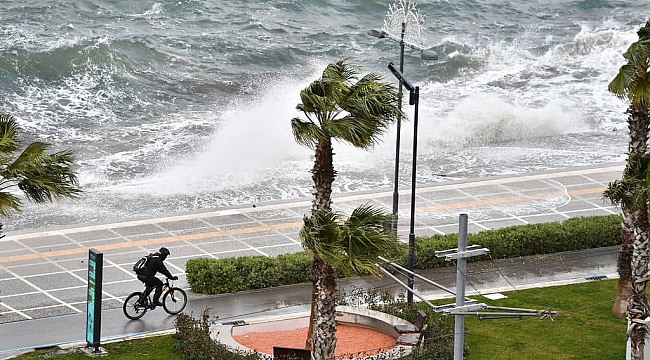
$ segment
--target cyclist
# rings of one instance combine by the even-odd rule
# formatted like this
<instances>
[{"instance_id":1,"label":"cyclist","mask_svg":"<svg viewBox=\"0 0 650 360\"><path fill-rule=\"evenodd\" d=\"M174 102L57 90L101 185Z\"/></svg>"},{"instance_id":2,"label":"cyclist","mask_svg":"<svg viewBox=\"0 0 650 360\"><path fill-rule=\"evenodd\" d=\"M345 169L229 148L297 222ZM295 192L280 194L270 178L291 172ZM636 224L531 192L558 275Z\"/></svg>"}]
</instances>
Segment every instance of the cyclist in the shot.
<instances>
[{"instance_id":1,"label":"cyclist","mask_svg":"<svg viewBox=\"0 0 650 360\"><path fill-rule=\"evenodd\" d=\"M158 306L163 306L162 302L159 300L162 293L163 282L155 276L158 272L173 280L178 280L178 277L171 274L164 264L164 260L168 257L170 253L168 249L164 247L161 247L158 252L153 254L147 262L145 270L143 274L137 276L139 280L145 283L147 287L147 295L155 286L155 291L153 301L153 305Z\"/></svg>"}]
</instances>

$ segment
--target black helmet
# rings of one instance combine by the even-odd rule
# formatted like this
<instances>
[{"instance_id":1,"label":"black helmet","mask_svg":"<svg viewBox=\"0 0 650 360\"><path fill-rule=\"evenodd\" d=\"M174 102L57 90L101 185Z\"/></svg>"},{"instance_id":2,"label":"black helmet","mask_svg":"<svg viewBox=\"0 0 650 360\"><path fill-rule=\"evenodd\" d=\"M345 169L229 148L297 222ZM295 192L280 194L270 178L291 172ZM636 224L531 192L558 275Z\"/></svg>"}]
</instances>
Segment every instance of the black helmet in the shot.
<instances>
[{"instance_id":1,"label":"black helmet","mask_svg":"<svg viewBox=\"0 0 650 360\"><path fill-rule=\"evenodd\" d=\"M170 252L166 247L162 247L159 249L159 253L162 255L165 255L166 256L170 254Z\"/></svg>"}]
</instances>

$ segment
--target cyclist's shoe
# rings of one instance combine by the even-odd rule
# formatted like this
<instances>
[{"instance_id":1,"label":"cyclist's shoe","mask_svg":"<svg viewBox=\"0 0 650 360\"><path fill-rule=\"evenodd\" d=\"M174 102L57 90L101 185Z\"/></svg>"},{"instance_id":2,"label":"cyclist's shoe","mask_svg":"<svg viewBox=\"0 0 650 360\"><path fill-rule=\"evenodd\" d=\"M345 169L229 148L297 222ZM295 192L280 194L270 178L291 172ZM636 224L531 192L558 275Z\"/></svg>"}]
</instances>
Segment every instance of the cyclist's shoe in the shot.
<instances>
[{"instance_id":1,"label":"cyclist's shoe","mask_svg":"<svg viewBox=\"0 0 650 360\"><path fill-rule=\"evenodd\" d=\"M161 306L161 307L165 305L160 301L156 302L155 301L155 306Z\"/></svg>"}]
</instances>

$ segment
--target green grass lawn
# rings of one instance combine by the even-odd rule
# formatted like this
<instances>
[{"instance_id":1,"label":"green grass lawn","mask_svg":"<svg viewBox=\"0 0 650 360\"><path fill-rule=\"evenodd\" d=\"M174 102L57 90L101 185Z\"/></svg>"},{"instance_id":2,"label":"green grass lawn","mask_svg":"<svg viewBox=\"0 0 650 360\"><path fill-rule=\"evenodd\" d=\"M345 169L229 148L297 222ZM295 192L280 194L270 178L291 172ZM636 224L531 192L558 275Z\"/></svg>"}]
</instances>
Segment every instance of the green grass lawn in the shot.
<instances>
[{"instance_id":1,"label":"green grass lawn","mask_svg":"<svg viewBox=\"0 0 650 360\"><path fill-rule=\"evenodd\" d=\"M182 360L181 356L173 351L173 347L178 343L174 335L162 335L164 336L152 337L104 344L100 346L108 351L108 355L93 357L98 359L117 360L159 360L163 359L168 360ZM24 360L34 360L38 359L59 360L87 360L92 358L80 349L60 350L43 350L30 352L19 356L15 359Z\"/></svg>"},{"instance_id":2,"label":"green grass lawn","mask_svg":"<svg viewBox=\"0 0 650 360\"><path fill-rule=\"evenodd\" d=\"M471 360L496 359L494 360L523 359L531 360L538 359L582 359L617 360L625 358L626 342L626 321L612 314L611 309L616 296L617 280L606 280L567 286L534 289L504 293L509 298L493 301L483 298L478 300L489 305L536 309L545 309L550 306L559 313L554 322L533 317L526 317L522 320L513 319L487 320L480 321L474 316L466 317L466 344L468 348L466 359Z\"/></svg>"},{"instance_id":3,"label":"green grass lawn","mask_svg":"<svg viewBox=\"0 0 650 360\"><path fill-rule=\"evenodd\" d=\"M617 280L604 280L574 285L516 291L504 293L509 298L493 301L483 298L477 299L490 305L536 309L546 309L550 306L559 313L554 322L549 319L541 320L536 317L526 317L522 320L513 319L480 321L474 316L466 316L466 332L467 360L493 359L497 360L574 359L582 359L615 360L624 359L626 342L625 333L626 321L612 314L611 310L616 294ZM111 360L136 359L140 360L159 359L182 359L172 351L176 341L174 334L157 337L103 344L109 354L100 358ZM55 360L79 360L90 358L84 353L78 352L58 353L54 350L32 352L18 356L18 360L50 359Z\"/></svg>"}]
</instances>

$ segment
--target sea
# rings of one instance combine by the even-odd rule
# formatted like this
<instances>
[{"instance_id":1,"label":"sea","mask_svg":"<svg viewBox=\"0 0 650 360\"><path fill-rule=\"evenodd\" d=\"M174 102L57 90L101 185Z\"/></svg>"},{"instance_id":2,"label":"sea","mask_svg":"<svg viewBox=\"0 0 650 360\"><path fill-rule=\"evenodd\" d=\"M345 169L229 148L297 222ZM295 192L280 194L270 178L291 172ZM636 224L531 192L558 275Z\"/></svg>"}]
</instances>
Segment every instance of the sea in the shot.
<instances>
[{"instance_id":1,"label":"sea","mask_svg":"<svg viewBox=\"0 0 650 360\"><path fill-rule=\"evenodd\" d=\"M54 151L69 149L76 153L75 167L84 193L78 198L37 205L25 200L23 211L3 220L5 231L23 231L260 204L286 199L311 199L313 150L295 144L290 127L291 118L304 116L296 110L300 90L319 77L327 64L349 57L362 74L379 73L385 81L398 85L387 64L401 62L398 42L369 36L368 30L384 28L395 32L395 20L406 19L408 41L438 54L438 60L422 60L418 51L406 46L403 61L404 76L420 89L418 141L416 163L417 187L453 180L482 178L624 161L627 148L626 103L610 94L606 88L625 61L622 55L638 37L636 31L650 19L650 6L643 0L433 0L428 1L340 0L0 0L0 110L16 117L23 142L48 141ZM391 191L394 179L397 126L393 125L375 148L365 152L340 143L334 143L336 177L333 192ZM404 102L406 118L401 129L399 187L408 188L411 182L414 107Z\"/></svg>"}]
</instances>

